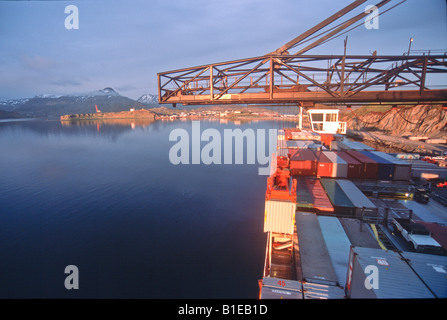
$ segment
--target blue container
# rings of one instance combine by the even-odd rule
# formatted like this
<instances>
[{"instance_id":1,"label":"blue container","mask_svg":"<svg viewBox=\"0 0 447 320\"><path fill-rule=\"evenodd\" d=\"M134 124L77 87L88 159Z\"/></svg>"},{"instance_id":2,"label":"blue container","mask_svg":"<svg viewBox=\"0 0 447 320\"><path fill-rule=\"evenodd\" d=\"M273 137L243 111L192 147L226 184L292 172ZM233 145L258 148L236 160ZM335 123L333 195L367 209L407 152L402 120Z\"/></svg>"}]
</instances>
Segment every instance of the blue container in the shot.
<instances>
[{"instance_id":1,"label":"blue container","mask_svg":"<svg viewBox=\"0 0 447 320\"><path fill-rule=\"evenodd\" d=\"M377 180L393 180L394 170L394 163L391 162L381 157L380 156L369 151L358 151L373 160L377 162L379 164Z\"/></svg>"}]
</instances>

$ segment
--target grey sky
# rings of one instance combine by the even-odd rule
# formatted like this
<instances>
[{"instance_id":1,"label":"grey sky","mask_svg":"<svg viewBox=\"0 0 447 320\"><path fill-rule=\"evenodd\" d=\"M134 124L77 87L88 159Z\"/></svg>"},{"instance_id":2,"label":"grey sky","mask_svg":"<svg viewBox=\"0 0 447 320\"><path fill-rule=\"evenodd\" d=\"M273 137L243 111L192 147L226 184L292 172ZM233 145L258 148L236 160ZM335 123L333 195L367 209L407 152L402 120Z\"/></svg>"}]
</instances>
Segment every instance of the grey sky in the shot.
<instances>
[{"instance_id":1,"label":"grey sky","mask_svg":"<svg viewBox=\"0 0 447 320\"><path fill-rule=\"evenodd\" d=\"M263 0L176 0L145 1L139 0L95 0L91 1L0 1L0 100L29 97L41 94L67 94L89 92L111 86L121 94L136 99L144 93L157 93L156 73L173 69L262 55L274 50L347 5L354 0L277 0L273 1ZM369 54L376 50L381 54L401 54L407 50L410 37L414 38L412 50L447 49L447 12L445 0L407 0L407 2L379 17L379 30L368 30L362 26L348 34L348 54ZM79 30L67 30L63 24L67 15L63 10L72 3L79 8ZM343 52L343 36L310 52L317 54L339 54ZM377 4L378 0L364 4ZM363 10L364 5L355 12Z\"/></svg>"}]
</instances>

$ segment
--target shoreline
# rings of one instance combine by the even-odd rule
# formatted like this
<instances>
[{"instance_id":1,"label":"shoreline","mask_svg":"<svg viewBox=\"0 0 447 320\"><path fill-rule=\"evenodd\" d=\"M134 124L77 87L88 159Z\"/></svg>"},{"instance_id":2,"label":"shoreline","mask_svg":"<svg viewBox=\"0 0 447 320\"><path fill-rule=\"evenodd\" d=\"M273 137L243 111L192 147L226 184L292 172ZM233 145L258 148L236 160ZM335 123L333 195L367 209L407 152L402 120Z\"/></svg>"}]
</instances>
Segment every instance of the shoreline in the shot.
<instances>
[{"instance_id":1,"label":"shoreline","mask_svg":"<svg viewBox=\"0 0 447 320\"><path fill-rule=\"evenodd\" d=\"M62 115L60 118L61 121L96 120L112 120L117 119L115 120L122 119L120 120L127 119L131 120L134 119L150 119L155 120L157 115L153 112L146 109L142 109L140 110L136 110L116 112L108 112L102 113L102 112L87 114L80 114Z\"/></svg>"},{"instance_id":2,"label":"shoreline","mask_svg":"<svg viewBox=\"0 0 447 320\"><path fill-rule=\"evenodd\" d=\"M346 134L347 137L355 140L359 140L366 143L370 143L380 147L398 150L400 150L399 152L413 153L417 153L427 155L442 155L443 151L447 153L447 145L426 143L426 142L417 140L413 141L403 137L397 136L388 135L381 132L375 131L367 131L349 130Z\"/></svg>"},{"instance_id":3,"label":"shoreline","mask_svg":"<svg viewBox=\"0 0 447 320\"><path fill-rule=\"evenodd\" d=\"M121 120L130 119L128 120L137 119L169 120L204 120L209 119L216 120L239 121L268 120L285 121L297 121L298 117L256 116L248 116L244 115L240 116L234 116L234 115L226 117L214 116L203 116L197 115L179 116L175 116L167 114L158 114L152 111L145 109L140 109L142 110L114 112L99 113L83 114L78 114L62 115L60 118L61 121L73 121L96 120L106 120L123 119Z\"/></svg>"}]
</instances>

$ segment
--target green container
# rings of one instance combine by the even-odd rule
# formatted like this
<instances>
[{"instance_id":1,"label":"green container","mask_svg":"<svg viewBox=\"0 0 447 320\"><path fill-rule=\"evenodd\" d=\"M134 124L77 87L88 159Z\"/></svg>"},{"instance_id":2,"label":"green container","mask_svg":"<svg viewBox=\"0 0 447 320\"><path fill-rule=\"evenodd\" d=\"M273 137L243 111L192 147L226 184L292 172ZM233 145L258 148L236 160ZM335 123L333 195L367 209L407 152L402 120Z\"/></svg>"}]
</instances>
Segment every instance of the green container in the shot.
<instances>
[{"instance_id":1,"label":"green container","mask_svg":"<svg viewBox=\"0 0 447 320\"><path fill-rule=\"evenodd\" d=\"M297 207L298 210L302 208L313 208L313 202L314 202L313 198L311 194L307 188L304 178L299 176L295 176L297 177L292 177L297 180L297 197L296 201Z\"/></svg>"},{"instance_id":2,"label":"green container","mask_svg":"<svg viewBox=\"0 0 447 320\"><path fill-rule=\"evenodd\" d=\"M327 194L329 199L334 207L334 212L337 214L354 216L356 209L355 207L341 187L338 185L335 179L321 178L320 181Z\"/></svg>"}]
</instances>

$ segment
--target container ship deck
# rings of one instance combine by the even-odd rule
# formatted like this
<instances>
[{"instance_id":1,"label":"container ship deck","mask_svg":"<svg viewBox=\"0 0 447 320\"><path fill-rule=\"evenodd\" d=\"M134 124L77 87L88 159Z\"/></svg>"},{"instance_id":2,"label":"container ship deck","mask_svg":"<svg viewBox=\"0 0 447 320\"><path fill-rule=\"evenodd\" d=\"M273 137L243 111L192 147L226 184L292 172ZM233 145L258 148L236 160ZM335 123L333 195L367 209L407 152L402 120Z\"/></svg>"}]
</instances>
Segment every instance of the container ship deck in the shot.
<instances>
[{"instance_id":1,"label":"container ship deck","mask_svg":"<svg viewBox=\"0 0 447 320\"><path fill-rule=\"evenodd\" d=\"M424 179L424 172L435 173L440 179L447 179L447 168L435 167L421 160L414 160L415 155L386 154L359 142L349 140L343 134L318 132L296 128L286 128L278 131L276 161L268 178L265 199L264 230L267 236L263 274L259 282L259 299L291 299L422 298L447 298L447 207L431 198L417 185ZM405 233L396 229L394 222L401 219L419 227L423 232L410 231Z\"/></svg>"}]
</instances>

